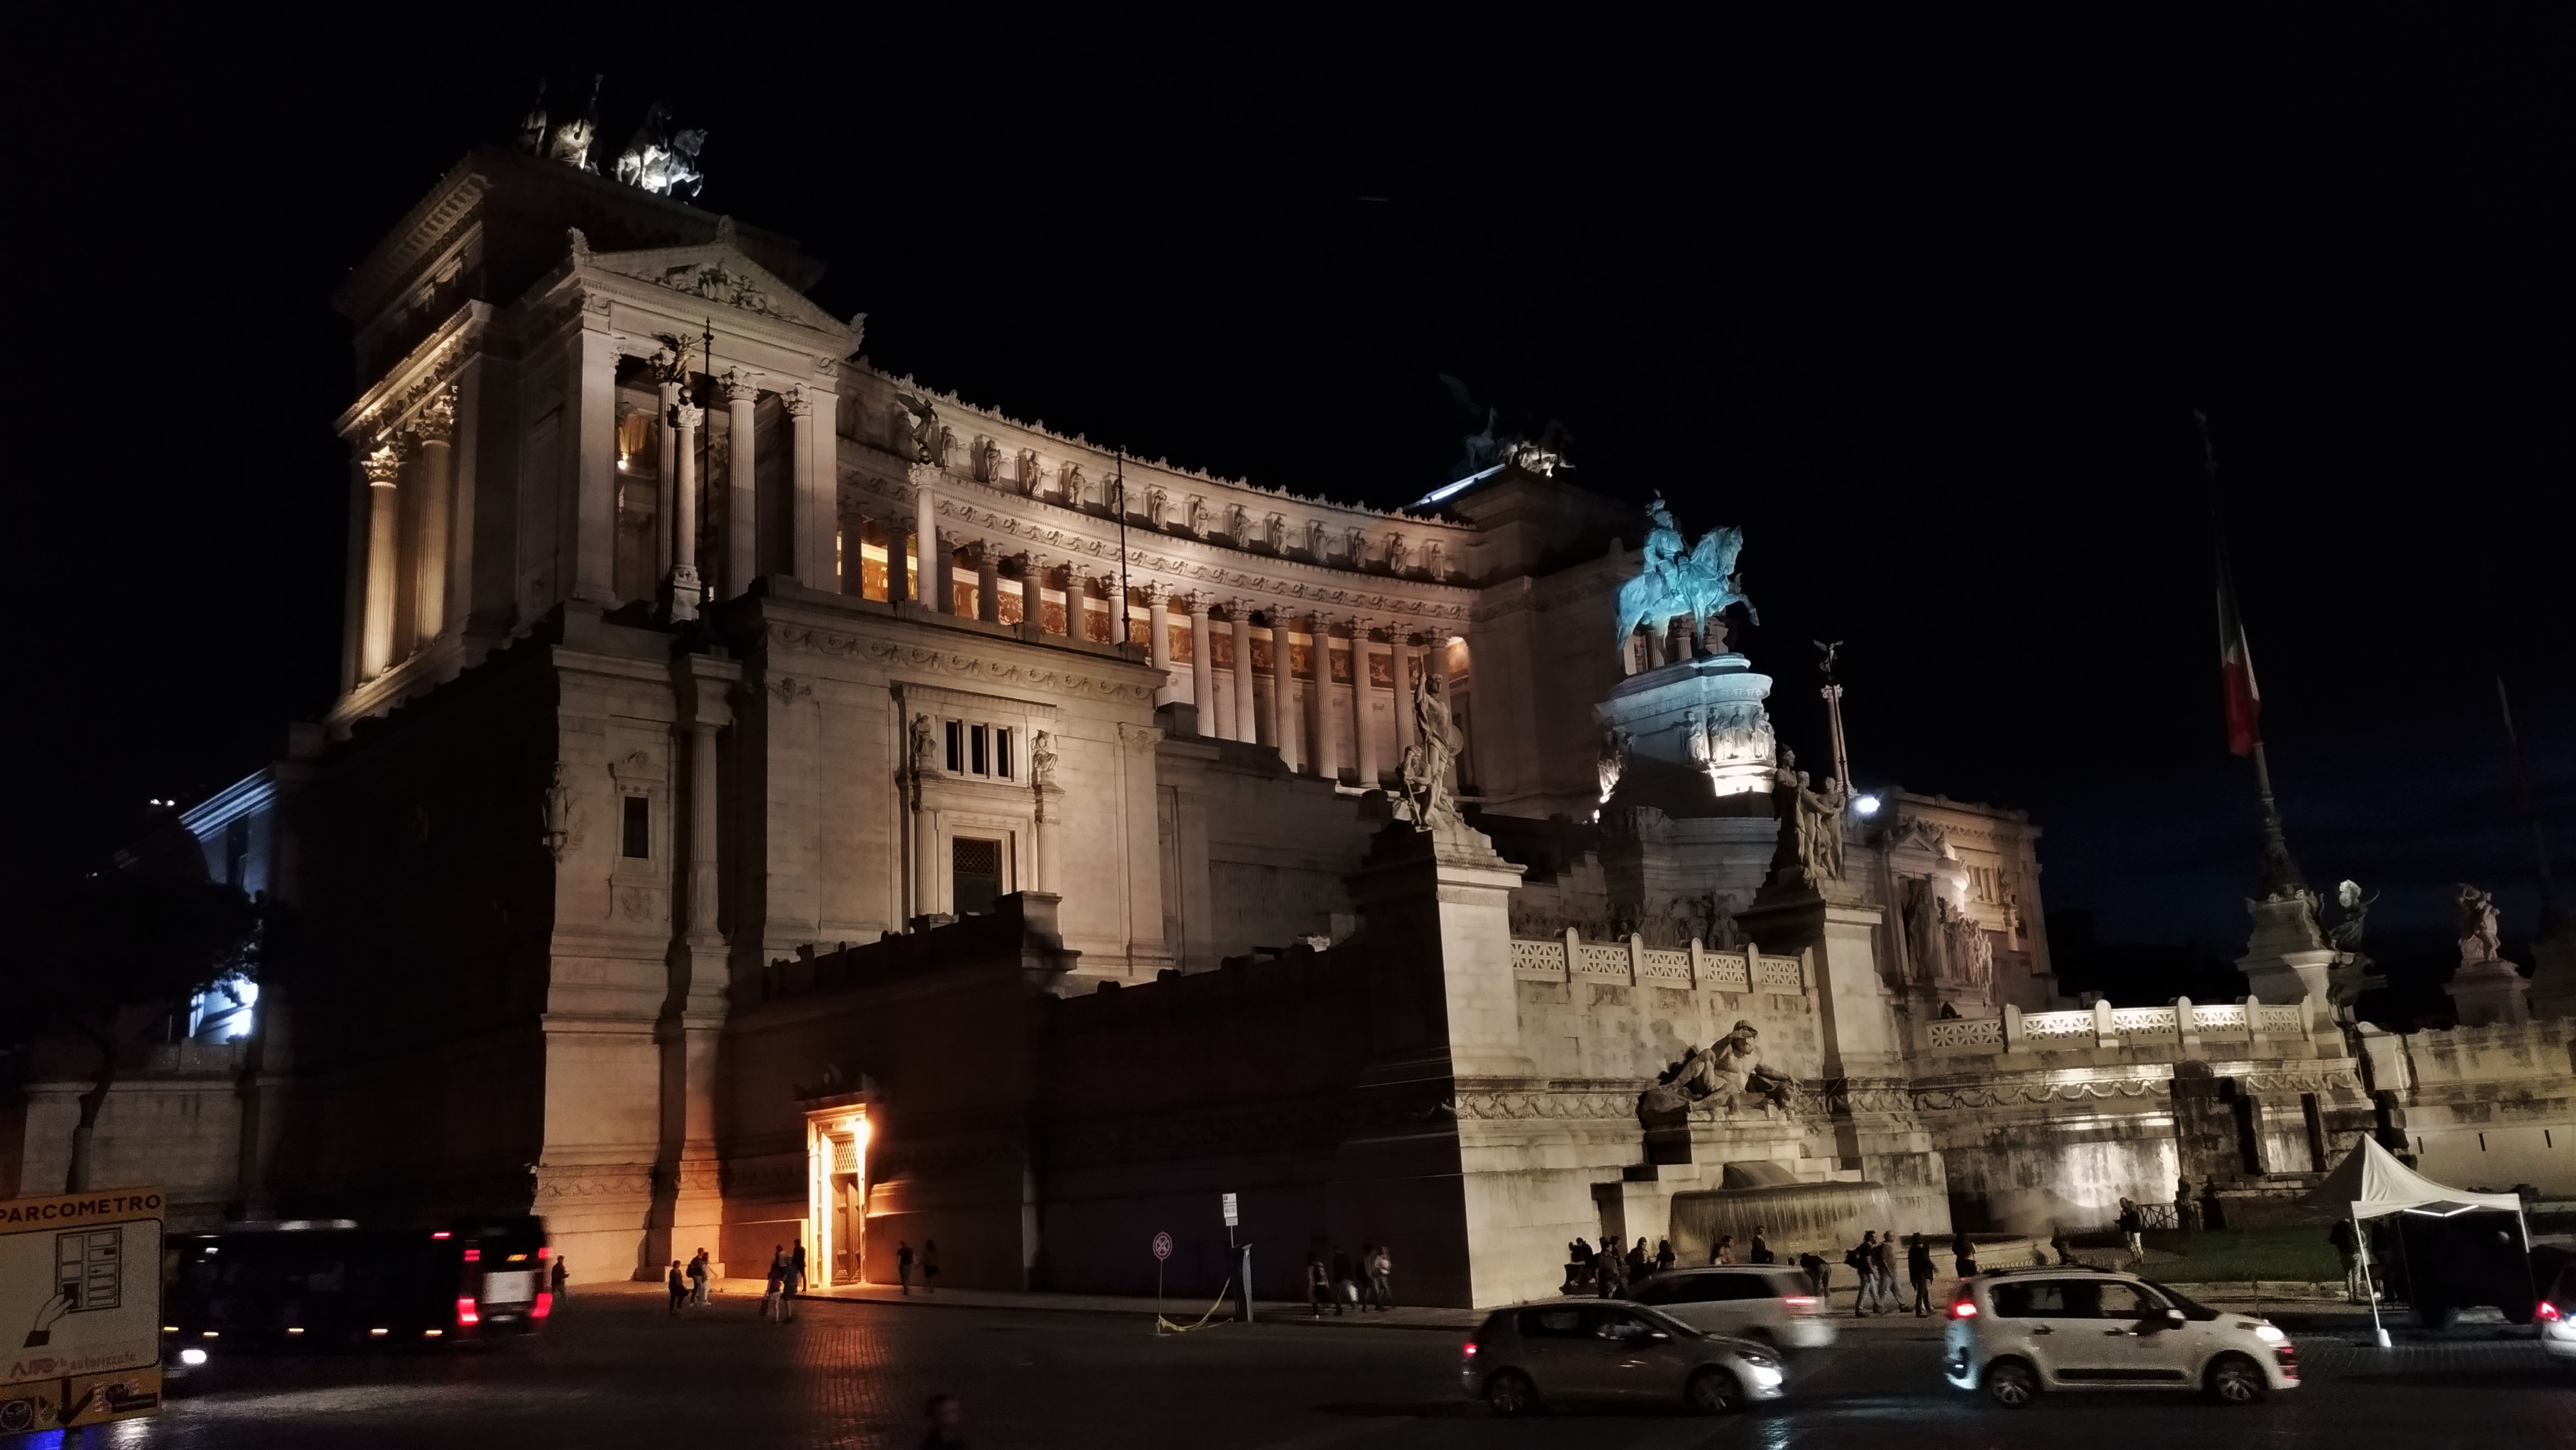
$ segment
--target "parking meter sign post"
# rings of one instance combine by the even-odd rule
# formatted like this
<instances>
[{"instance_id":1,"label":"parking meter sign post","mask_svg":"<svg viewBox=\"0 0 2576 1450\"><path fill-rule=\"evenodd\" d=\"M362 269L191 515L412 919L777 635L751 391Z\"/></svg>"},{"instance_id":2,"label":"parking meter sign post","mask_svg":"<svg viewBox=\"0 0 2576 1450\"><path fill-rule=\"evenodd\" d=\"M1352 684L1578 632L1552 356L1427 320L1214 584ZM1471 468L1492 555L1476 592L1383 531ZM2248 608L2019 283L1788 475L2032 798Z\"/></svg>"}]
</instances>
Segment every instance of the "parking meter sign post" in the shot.
<instances>
[{"instance_id":1,"label":"parking meter sign post","mask_svg":"<svg viewBox=\"0 0 2576 1450\"><path fill-rule=\"evenodd\" d=\"M1157 1231L1151 1242L1151 1251L1157 1262L1157 1287L1155 1332L1158 1337L1162 1334L1163 1312L1164 1268L1173 1251L1174 1243L1169 1231Z\"/></svg>"}]
</instances>

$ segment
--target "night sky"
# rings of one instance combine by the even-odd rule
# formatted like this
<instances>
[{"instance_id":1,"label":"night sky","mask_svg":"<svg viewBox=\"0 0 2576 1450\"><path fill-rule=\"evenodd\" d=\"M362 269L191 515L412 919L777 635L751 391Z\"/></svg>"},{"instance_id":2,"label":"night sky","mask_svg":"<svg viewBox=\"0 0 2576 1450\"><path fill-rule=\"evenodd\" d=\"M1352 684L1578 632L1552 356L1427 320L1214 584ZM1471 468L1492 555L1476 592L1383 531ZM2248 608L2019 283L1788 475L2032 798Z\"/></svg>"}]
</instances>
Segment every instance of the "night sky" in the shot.
<instances>
[{"instance_id":1,"label":"night sky","mask_svg":"<svg viewBox=\"0 0 2576 1450\"><path fill-rule=\"evenodd\" d=\"M2241 944L2256 843L2248 768L2224 750L2213 613L2213 501L2231 540L2293 846L2318 885L2351 875L2386 892L2374 923L2440 943L2454 880L2497 890L2510 944L2531 934L2538 896L2504 754L2495 680L2510 685L2566 894L2576 898L2576 536L2570 526L2576 13L2561 5L2108 20L2055 14L1982 30L1956 16L1617 30L1585 10L1400 34L1306 10L1122 33L1083 23L867 15L845 26L777 11L589 6L558 22L529 5L258 19L51 6L12 46L13 547L29 617L18 662L19 871L86 868L130 831L147 796L195 796L259 765L329 700L339 653L350 354L326 292L472 143L505 140L543 77L557 114L606 72L600 152L613 157L653 99L710 131L702 205L795 236L833 265L814 296L837 315L868 311L867 357L967 398L1140 453L1329 497L1399 505L1444 482L1468 424L1438 379L1453 373L1525 433L1561 420L1585 485L1638 501L1662 489L1689 531L1738 522L1762 627L1744 636L1789 745L1822 752L1812 639L1844 640L1850 746L1861 782L2025 806L2044 825L2047 905L2094 909L2106 939ZM2214 502L2190 420L2210 414L2223 483Z\"/></svg>"}]
</instances>

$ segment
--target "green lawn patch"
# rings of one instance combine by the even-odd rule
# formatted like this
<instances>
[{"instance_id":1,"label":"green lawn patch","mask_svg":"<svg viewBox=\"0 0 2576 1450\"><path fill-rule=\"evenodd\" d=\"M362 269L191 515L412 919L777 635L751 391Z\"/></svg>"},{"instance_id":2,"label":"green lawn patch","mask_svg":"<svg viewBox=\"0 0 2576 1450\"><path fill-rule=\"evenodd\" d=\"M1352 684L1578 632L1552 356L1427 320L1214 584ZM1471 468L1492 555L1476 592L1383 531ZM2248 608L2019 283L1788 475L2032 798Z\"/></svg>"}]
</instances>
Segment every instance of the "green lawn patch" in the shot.
<instances>
[{"instance_id":1,"label":"green lawn patch","mask_svg":"<svg viewBox=\"0 0 2576 1450\"><path fill-rule=\"evenodd\" d=\"M2341 1263L2328 1239L2326 1225L2280 1225L2196 1233L2156 1230L2143 1235L2151 1256L2150 1274L2178 1282L2337 1281L2343 1278Z\"/></svg>"}]
</instances>

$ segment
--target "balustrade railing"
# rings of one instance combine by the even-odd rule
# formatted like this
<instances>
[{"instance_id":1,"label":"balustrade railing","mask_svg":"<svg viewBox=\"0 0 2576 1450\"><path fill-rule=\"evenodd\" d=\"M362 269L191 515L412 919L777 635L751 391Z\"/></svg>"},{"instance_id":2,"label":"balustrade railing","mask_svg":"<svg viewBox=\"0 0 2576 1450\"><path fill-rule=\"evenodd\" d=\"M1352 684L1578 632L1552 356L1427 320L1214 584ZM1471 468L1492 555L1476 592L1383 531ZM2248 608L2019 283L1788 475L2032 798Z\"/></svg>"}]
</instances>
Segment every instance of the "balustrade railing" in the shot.
<instances>
[{"instance_id":1,"label":"balustrade railing","mask_svg":"<svg viewBox=\"0 0 2576 1450\"><path fill-rule=\"evenodd\" d=\"M1570 929L1563 938L1513 938L1509 946L1515 979L1552 982L1583 981L1742 993L1757 991L1802 995L1807 990L1801 957L1761 953L1754 947L1720 950L1694 942L1687 949L1646 948L1637 937L1614 941L1588 941Z\"/></svg>"},{"instance_id":2,"label":"balustrade railing","mask_svg":"<svg viewBox=\"0 0 2576 1450\"><path fill-rule=\"evenodd\" d=\"M1922 1024L1919 1040L1924 1050L1939 1052L2061 1051L2082 1048L2187 1049L2208 1040L2231 1045L2231 1049L2258 1056L2277 1055L2271 1044L2310 1040L2308 1004L2264 1004L2254 1001L2197 1005L2182 997L2164 1007L2114 1008L2102 1003L2085 1010L2024 1013L2008 1006L2001 1017L1933 1020Z\"/></svg>"}]
</instances>

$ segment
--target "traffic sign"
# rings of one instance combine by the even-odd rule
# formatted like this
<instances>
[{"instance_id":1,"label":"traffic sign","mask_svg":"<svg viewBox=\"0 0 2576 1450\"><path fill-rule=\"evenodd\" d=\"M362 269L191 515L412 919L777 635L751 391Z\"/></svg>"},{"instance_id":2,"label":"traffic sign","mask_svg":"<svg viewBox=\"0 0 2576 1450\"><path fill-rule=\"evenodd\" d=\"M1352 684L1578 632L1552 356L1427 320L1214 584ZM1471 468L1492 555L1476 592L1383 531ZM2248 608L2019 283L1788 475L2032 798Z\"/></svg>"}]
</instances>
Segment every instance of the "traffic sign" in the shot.
<instances>
[{"instance_id":1,"label":"traffic sign","mask_svg":"<svg viewBox=\"0 0 2576 1450\"><path fill-rule=\"evenodd\" d=\"M1168 1231L1157 1231L1152 1240L1151 1251L1158 1260L1167 1260L1173 1255L1174 1241Z\"/></svg>"},{"instance_id":2,"label":"traffic sign","mask_svg":"<svg viewBox=\"0 0 2576 1450\"><path fill-rule=\"evenodd\" d=\"M1239 1227L1238 1198L1234 1192L1222 1193L1222 1208L1224 1223L1229 1228Z\"/></svg>"}]
</instances>

